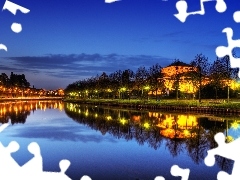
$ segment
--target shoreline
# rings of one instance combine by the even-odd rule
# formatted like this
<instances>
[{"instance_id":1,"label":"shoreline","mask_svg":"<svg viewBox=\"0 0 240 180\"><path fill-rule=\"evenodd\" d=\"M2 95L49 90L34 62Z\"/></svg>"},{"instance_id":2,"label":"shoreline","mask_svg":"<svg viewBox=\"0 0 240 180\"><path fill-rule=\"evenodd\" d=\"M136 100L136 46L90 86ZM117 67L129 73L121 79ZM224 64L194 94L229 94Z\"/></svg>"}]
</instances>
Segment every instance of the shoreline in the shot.
<instances>
[{"instance_id":1,"label":"shoreline","mask_svg":"<svg viewBox=\"0 0 240 180\"><path fill-rule=\"evenodd\" d=\"M206 114L224 114L228 115L239 114L240 116L240 102L238 99L227 103L223 101L204 100L201 104L196 100L163 100L159 101L149 100L121 100L99 99L63 99L64 102L66 102L82 104L99 105L111 107L130 108L138 109L143 110L162 110L166 111L183 112L208 113Z\"/></svg>"},{"instance_id":2,"label":"shoreline","mask_svg":"<svg viewBox=\"0 0 240 180\"><path fill-rule=\"evenodd\" d=\"M42 100L63 100L63 97L19 97L17 98L2 98L1 97L0 102L13 101L27 101Z\"/></svg>"}]
</instances>

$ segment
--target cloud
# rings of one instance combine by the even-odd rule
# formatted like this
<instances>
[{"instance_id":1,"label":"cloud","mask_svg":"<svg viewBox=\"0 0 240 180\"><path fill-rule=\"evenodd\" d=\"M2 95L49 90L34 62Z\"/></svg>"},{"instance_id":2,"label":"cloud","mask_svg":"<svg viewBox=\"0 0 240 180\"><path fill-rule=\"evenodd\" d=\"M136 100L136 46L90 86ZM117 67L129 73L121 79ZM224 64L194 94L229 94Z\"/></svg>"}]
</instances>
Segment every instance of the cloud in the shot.
<instances>
[{"instance_id":1,"label":"cloud","mask_svg":"<svg viewBox=\"0 0 240 180\"><path fill-rule=\"evenodd\" d=\"M19 74L25 74L28 81L37 88L54 89L60 88L65 88L69 84L79 80L81 80L99 75L105 72L108 74L112 73L118 70L123 70L130 69L136 71L138 67L143 66L147 68L157 63L164 67L171 63L172 59L167 58L159 56L141 55L120 55L115 53L104 55L96 53L94 54L88 54L82 53L80 54L49 54L42 56L32 56L10 57L5 57L1 59L0 71L5 73L10 74L10 71Z\"/></svg>"},{"instance_id":2,"label":"cloud","mask_svg":"<svg viewBox=\"0 0 240 180\"><path fill-rule=\"evenodd\" d=\"M116 143L116 142L115 138L110 135L107 135L103 136L100 134L89 134L85 127L81 126L72 126L66 125L68 126L60 126L56 127L52 126L32 126L31 128L27 128L21 129L23 128L18 129L17 133L10 136L14 137L31 138L38 139L36 138L49 139L56 141L67 141L65 140L72 141L80 141L85 143L88 142L95 142L97 143L105 141Z\"/></svg>"},{"instance_id":3,"label":"cloud","mask_svg":"<svg viewBox=\"0 0 240 180\"><path fill-rule=\"evenodd\" d=\"M38 73L42 72L49 76L65 78L72 78L78 76L87 76L91 77L103 72L110 73L120 69L120 70L129 69L135 70L141 66L149 67L157 63L162 64L162 66L166 66L171 60L170 59L158 56L154 56L140 55L130 56L114 54L103 55L99 54L71 54L67 55L61 54L51 54L43 56L32 56L12 57L5 58L12 61L9 67L6 65L1 65L0 69L7 69L17 71L29 71L34 73Z\"/></svg>"}]
</instances>

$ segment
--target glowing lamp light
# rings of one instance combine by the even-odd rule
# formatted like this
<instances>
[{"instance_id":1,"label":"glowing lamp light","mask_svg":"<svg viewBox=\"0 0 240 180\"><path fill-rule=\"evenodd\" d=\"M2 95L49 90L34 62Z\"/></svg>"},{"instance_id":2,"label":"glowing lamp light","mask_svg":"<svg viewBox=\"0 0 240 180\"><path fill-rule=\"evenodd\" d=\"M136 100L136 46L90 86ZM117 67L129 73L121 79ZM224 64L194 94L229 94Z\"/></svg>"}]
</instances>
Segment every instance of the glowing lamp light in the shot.
<instances>
[{"instance_id":1,"label":"glowing lamp light","mask_svg":"<svg viewBox=\"0 0 240 180\"><path fill-rule=\"evenodd\" d=\"M123 125L127 122L127 120L123 118L121 118L120 121Z\"/></svg>"},{"instance_id":2,"label":"glowing lamp light","mask_svg":"<svg viewBox=\"0 0 240 180\"><path fill-rule=\"evenodd\" d=\"M145 122L143 126L145 127L143 128L149 129L150 128L150 124L146 122L146 124Z\"/></svg>"},{"instance_id":3,"label":"glowing lamp light","mask_svg":"<svg viewBox=\"0 0 240 180\"><path fill-rule=\"evenodd\" d=\"M184 132L183 132L185 136L190 136L190 134L189 130L184 130Z\"/></svg>"},{"instance_id":4,"label":"glowing lamp light","mask_svg":"<svg viewBox=\"0 0 240 180\"><path fill-rule=\"evenodd\" d=\"M119 90L124 92L125 90L126 92L126 88L124 87Z\"/></svg>"},{"instance_id":5,"label":"glowing lamp light","mask_svg":"<svg viewBox=\"0 0 240 180\"><path fill-rule=\"evenodd\" d=\"M150 88L150 86L145 86L144 88L145 90L149 90Z\"/></svg>"},{"instance_id":6,"label":"glowing lamp light","mask_svg":"<svg viewBox=\"0 0 240 180\"><path fill-rule=\"evenodd\" d=\"M231 128L233 128L235 130L239 128L239 125L236 121L231 124Z\"/></svg>"},{"instance_id":7,"label":"glowing lamp light","mask_svg":"<svg viewBox=\"0 0 240 180\"><path fill-rule=\"evenodd\" d=\"M112 117L111 116L107 116L106 119L108 120L112 120Z\"/></svg>"}]
</instances>

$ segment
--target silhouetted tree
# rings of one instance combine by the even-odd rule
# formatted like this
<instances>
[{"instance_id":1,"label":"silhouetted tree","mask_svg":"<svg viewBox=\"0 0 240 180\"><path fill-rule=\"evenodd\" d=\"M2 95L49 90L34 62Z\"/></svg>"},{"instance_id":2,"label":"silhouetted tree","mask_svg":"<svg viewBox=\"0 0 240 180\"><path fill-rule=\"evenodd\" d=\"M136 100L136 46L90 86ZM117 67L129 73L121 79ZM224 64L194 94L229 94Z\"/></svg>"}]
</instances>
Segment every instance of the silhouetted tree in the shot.
<instances>
[{"instance_id":1,"label":"silhouetted tree","mask_svg":"<svg viewBox=\"0 0 240 180\"><path fill-rule=\"evenodd\" d=\"M163 80L162 82L163 74L161 72L162 67L158 64L158 63L150 67L148 71L149 73L149 78L148 82L149 82L150 89L153 93L154 90L156 94L156 100L158 99L157 94L159 87L159 86L162 87L164 86Z\"/></svg>"},{"instance_id":2,"label":"silhouetted tree","mask_svg":"<svg viewBox=\"0 0 240 180\"><path fill-rule=\"evenodd\" d=\"M206 55L201 54L197 54L193 60L192 60L190 64L195 67L197 68L198 75L197 79L198 78L199 85L198 86L198 91L199 95L198 97L200 104L201 102L201 96L202 82L204 79L205 78L209 75L209 65L208 58L204 56Z\"/></svg>"},{"instance_id":3,"label":"silhouetted tree","mask_svg":"<svg viewBox=\"0 0 240 180\"><path fill-rule=\"evenodd\" d=\"M143 98L143 96L144 86L146 85L149 75L148 70L147 72L146 68L141 66L141 67L138 68L135 74L135 86L136 86L138 91L141 90L141 98Z\"/></svg>"}]
</instances>

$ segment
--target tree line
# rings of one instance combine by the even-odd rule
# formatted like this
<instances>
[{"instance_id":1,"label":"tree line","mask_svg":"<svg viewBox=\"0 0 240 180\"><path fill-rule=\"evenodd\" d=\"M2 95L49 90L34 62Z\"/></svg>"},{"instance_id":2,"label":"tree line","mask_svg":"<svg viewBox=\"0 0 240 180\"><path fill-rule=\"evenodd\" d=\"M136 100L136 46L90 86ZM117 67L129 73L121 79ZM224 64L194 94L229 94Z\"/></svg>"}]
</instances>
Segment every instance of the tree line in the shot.
<instances>
[{"instance_id":1,"label":"tree line","mask_svg":"<svg viewBox=\"0 0 240 180\"><path fill-rule=\"evenodd\" d=\"M76 104L72 110L69 103L64 107L66 115L75 121L97 131L99 131L104 135L107 133L118 139L134 140L140 145L148 144L152 148L156 150L165 144L165 147L173 157L177 157L182 153L186 151L190 158L197 164L202 163L207 154L207 150L211 149L216 147L216 143L214 140L214 135L219 132L225 132L227 127L230 127L230 122L226 121L222 122L218 121L210 121L208 118L202 117L197 118L197 125L189 129L189 133L190 137L186 138L177 138L176 133L185 130L177 129L175 125L169 129L174 129L175 137L171 138L161 135L161 131L165 130L156 125L162 122L166 119L166 114L162 114L157 117L149 117L148 112L140 112L129 110L129 111L109 109L105 108L94 107L78 106ZM230 171L232 166L232 161L227 159L223 159L219 156L220 157L216 157L216 161L219 166L226 171ZM134 120L131 120L133 116L140 116L140 122L134 122ZM124 124L119 121L119 118L128 119L128 121ZM147 122L151 125L147 128L142 125ZM107 119L108 115L112 117L112 120ZM174 120L177 121L176 115ZM88 113L86 116L86 111Z\"/></svg>"},{"instance_id":2,"label":"tree line","mask_svg":"<svg viewBox=\"0 0 240 180\"><path fill-rule=\"evenodd\" d=\"M10 77L8 77L5 73L2 73L0 76L0 85L6 87L23 87L27 88L30 87L30 84L26 79L24 74L18 75L19 74L14 74L12 71Z\"/></svg>"},{"instance_id":3,"label":"tree line","mask_svg":"<svg viewBox=\"0 0 240 180\"><path fill-rule=\"evenodd\" d=\"M236 89L231 89L230 83L236 81L238 77L238 68L231 69L229 55L222 58L217 58L212 63L205 55L201 54L197 54L189 64L192 68L192 71L182 72L184 73L178 73L177 68L175 74L168 78L168 80L174 81L172 90L168 90L166 86L166 75L162 71L162 66L157 63L148 68L141 66L135 71L130 69L122 70L118 70L109 74L103 73L87 79L79 80L68 85L65 90L65 94L73 98L120 98L125 99L136 98L141 99L149 97L149 92L157 94L157 90L161 92L159 96L163 99L166 95L170 98L186 98L187 94L183 92L180 92L179 87L180 83L184 80L192 84L198 90L191 94L194 97L198 98L201 103L201 98L227 98L236 97L238 92ZM182 62L178 59L175 59L173 63ZM158 100L158 95L154 96Z\"/></svg>"}]
</instances>

